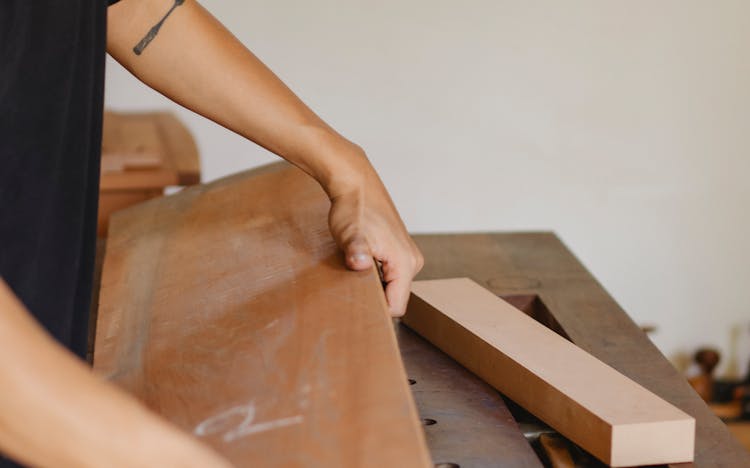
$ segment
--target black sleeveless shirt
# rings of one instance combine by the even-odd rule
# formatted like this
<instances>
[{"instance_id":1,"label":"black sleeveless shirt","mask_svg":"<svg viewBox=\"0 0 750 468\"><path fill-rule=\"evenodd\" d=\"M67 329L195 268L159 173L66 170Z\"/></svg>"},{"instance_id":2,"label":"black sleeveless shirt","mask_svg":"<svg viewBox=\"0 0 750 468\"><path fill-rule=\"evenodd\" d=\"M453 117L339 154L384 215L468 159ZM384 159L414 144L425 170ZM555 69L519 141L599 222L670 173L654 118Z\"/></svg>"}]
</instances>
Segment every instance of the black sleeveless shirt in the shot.
<instances>
[{"instance_id":1,"label":"black sleeveless shirt","mask_svg":"<svg viewBox=\"0 0 750 468\"><path fill-rule=\"evenodd\" d=\"M0 0L0 275L41 324L60 342L81 357L85 356L95 246L104 79L106 32L106 10L109 0ZM0 456L0 467L19 466ZM1 349L7 353L14 353L13 349Z\"/></svg>"},{"instance_id":2,"label":"black sleeveless shirt","mask_svg":"<svg viewBox=\"0 0 750 468\"><path fill-rule=\"evenodd\" d=\"M104 79L106 32L106 9L111 0L0 0L0 275L41 324L59 341L81 357L85 356L89 308L95 247Z\"/></svg>"}]
</instances>

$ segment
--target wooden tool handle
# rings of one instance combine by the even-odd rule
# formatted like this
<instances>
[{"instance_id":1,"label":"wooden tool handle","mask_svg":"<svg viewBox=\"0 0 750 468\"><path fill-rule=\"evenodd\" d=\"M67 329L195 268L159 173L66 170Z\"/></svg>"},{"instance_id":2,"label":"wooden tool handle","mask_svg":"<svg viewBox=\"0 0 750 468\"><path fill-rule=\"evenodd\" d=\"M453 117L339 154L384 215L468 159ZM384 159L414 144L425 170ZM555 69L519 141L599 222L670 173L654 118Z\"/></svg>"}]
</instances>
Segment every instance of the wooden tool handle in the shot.
<instances>
[{"instance_id":1,"label":"wooden tool handle","mask_svg":"<svg viewBox=\"0 0 750 468\"><path fill-rule=\"evenodd\" d=\"M712 375L714 370L720 361L721 360L721 356L718 350L711 348L701 348L694 354L694 360L700 367L703 372L708 375Z\"/></svg>"},{"instance_id":2,"label":"wooden tool handle","mask_svg":"<svg viewBox=\"0 0 750 468\"><path fill-rule=\"evenodd\" d=\"M542 448L550 461L552 468L575 468L575 464L567 445L567 441L561 436L556 434L543 434L539 437L539 441Z\"/></svg>"}]
</instances>

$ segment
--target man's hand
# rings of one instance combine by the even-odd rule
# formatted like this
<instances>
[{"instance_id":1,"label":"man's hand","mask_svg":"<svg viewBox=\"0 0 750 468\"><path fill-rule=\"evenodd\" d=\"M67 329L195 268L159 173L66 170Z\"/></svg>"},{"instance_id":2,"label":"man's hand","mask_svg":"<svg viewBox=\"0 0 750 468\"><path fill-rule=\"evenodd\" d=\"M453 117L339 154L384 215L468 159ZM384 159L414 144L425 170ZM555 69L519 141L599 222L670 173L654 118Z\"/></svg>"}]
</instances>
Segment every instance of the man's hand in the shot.
<instances>
[{"instance_id":1,"label":"man's hand","mask_svg":"<svg viewBox=\"0 0 750 468\"><path fill-rule=\"evenodd\" d=\"M392 316L400 316L404 314L409 296L412 279L423 267L423 256L409 235L391 199L377 174L367 160L364 153L359 154L355 151L351 159L357 169L348 171L342 170L339 178L326 189L332 202L329 218L329 223L332 234L344 252L347 266L354 270L363 270L373 266L373 258L382 265L383 280L386 284L386 296Z\"/></svg>"},{"instance_id":2,"label":"man's hand","mask_svg":"<svg viewBox=\"0 0 750 468\"><path fill-rule=\"evenodd\" d=\"M337 133L313 112L260 61L194 0L123 0L108 9L108 52L146 84L188 108L244 136L284 158L314 177L327 192L332 202L329 220L332 233L346 254L346 264L358 271L372 266L372 257L382 263L388 303L394 316L403 314L408 299L411 281L422 265L422 256L409 236L385 188L361 149Z\"/></svg>"}]
</instances>

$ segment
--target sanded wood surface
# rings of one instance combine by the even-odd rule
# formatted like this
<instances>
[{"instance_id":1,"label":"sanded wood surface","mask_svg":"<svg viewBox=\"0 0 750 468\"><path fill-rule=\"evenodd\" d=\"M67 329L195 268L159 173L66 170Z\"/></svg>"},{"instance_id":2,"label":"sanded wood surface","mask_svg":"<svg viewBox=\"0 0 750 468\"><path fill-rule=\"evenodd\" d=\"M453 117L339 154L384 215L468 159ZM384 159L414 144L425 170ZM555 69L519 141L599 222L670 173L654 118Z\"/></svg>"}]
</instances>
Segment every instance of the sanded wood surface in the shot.
<instances>
[{"instance_id":1,"label":"sanded wood surface","mask_svg":"<svg viewBox=\"0 0 750 468\"><path fill-rule=\"evenodd\" d=\"M93 369L141 399L149 407L216 448L238 466L373 467L391 466L420 467L431 465L376 271L348 272L327 228L328 201L318 185L296 168L277 166L239 175L130 208L113 216L102 276Z\"/></svg>"},{"instance_id":2,"label":"sanded wood surface","mask_svg":"<svg viewBox=\"0 0 750 468\"><path fill-rule=\"evenodd\" d=\"M411 289L413 293L404 322L409 326L513 400L598 458L611 466L630 466L692 461L695 423L694 419L584 351L556 333L467 278L416 281Z\"/></svg>"},{"instance_id":3,"label":"sanded wood surface","mask_svg":"<svg viewBox=\"0 0 750 468\"><path fill-rule=\"evenodd\" d=\"M555 326L575 344L692 416L696 419L695 459L693 464L676 464L672 466L718 467L750 467L750 455L729 432L727 428L711 411L684 379L607 292L553 233L497 233L418 235L414 237L425 257L425 266L417 279L435 279L453 277L468 277L500 296L537 296L550 316L539 318ZM504 466L504 459L498 459L498 466Z\"/></svg>"}]
</instances>

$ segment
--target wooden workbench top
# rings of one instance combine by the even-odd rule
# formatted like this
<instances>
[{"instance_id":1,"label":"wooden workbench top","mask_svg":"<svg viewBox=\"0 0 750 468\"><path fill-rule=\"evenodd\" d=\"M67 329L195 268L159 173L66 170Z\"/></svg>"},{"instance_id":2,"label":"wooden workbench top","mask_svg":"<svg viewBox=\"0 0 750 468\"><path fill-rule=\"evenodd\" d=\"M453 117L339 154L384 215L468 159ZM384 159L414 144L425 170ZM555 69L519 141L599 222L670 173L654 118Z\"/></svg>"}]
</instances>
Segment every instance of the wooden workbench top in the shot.
<instances>
[{"instance_id":1,"label":"wooden workbench top","mask_svg":"<svg viewBox=\"0 0 750 468\"><path fill-rule=\"evenodd\" d=\"M750 455L732 436L725 425L719 420L644 333L553 233L487 233L485 234L419 235L415 238L426 259L425 266L418 279L434 279L452 277L468 277L499 295L526 305L526 312L565 335L574 343L687 413L696 419L696 446L694 467L750 467ZM529 466L529 460L515 453L494 461L500 466ZM441 446L442 442L434 438L428 426L427 433L429 446ZM415 392L417 403L422 409L430 397ZM441 457L450 457L460 464L462 453L440 454ZM515 439L511 433L507 439L511 444ZM501 420L505 413L499 412L496 419ZM408 357L406 363L407 371L411 367Z\"/></svg>"}]
</instances>

